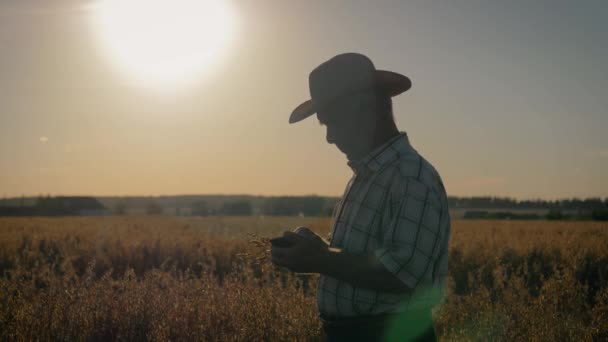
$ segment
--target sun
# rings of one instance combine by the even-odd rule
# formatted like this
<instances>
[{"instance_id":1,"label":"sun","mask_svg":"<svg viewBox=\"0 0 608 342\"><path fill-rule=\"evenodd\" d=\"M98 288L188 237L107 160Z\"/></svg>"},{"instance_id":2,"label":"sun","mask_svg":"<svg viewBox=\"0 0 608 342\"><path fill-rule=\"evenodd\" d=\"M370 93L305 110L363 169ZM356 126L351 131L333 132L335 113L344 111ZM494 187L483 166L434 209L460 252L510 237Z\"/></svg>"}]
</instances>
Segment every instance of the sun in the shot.
<instances>
[{"instance_id":1,"label":"sun","mask_svg":"<svg viewBox=\"0 0 608 342\"><path fill-rule=\"evenodd\" d=\"M173 87L198 81L212 69L214 63L220 61L235 30L235 16L227 0L100 0L94 5L93 26L99 38L104 51L113 62L133 80L146 86Z\"/></svg>"}]
</instances>

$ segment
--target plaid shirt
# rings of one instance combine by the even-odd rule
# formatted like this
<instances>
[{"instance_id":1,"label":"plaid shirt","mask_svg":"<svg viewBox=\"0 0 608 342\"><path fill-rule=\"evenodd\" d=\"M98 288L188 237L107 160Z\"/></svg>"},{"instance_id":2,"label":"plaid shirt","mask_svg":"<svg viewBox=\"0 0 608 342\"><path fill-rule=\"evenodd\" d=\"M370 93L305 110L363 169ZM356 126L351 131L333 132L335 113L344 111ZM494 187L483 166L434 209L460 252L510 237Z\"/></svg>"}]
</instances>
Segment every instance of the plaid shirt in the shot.
<instances>
[{"instance_id":1,"label":"plaid shirt","mask_svg":"<svg viewBox=\"0 0 608 342\"><path fill-rule=\"evenodd\" d=\"M448 243L450 236L450 220L446 193L440 177L434 167L411 146L405 131L399 134L358 161L347 162L354 173L347 185L344 194L335 206L332 216L332 228L328 237L331 247L342 248L353 254L373 253L383 265L409 288L414 290L406 293L392 293L354 286L347 282L322 274L319 279L317 298L319 312L326 316L340 317L366 315L375 315L383 313L403 313L409 310L423 310L435 306L445 296L445 284L448 268Z\"/></svg>"}]
</instances>

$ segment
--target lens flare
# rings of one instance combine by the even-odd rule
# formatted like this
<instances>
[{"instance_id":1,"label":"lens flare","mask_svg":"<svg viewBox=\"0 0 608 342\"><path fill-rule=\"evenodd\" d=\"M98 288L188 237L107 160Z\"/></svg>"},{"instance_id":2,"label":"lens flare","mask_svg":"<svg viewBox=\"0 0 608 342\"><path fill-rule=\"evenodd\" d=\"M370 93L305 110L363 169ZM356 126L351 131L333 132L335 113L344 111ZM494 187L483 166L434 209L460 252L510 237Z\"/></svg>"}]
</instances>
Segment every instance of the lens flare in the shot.
<instances>
[{"instance_id":1,"label":"lens flare","mask_svg":"<svg viewBox=\"0 0 608 342\"><path fill-rule=\"evenodd\" d=\"M168 87L200 80L201 76L210 70L216 62L220 60L235 30L235 19L233 11L226 0L101 0L95 4L93 18L94 28L99 38L104 51L117 66L139 84Z\"/></svg>"}]
</instances>

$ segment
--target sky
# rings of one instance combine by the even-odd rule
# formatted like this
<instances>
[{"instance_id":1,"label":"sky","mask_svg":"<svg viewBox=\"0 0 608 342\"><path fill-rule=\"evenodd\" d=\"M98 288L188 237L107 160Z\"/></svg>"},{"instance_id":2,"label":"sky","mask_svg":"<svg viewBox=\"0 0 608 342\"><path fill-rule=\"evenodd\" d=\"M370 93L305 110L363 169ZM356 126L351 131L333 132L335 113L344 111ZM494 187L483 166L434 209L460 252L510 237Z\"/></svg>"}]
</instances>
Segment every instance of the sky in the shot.
<instances>
[{"instance_id":1,"label":"sky","mask_svg":"<svg viewBox=\"0 0 608 342\"><path fill-rule=\"evenodd\" d=\"M1 0L0 5L0 196L65 195L173 195L178 194L341 195L352 172L343 153L325 141L325 128L313 117L292 125L288 124L289 113L309 96L308 75L318 64L342 52L360 52L371 58L377 68L403 73L412 79L412 89L392 99L398 129L407 132L413 147L437 168L450 196L506 196L522 199L608 196L608 21L607 1L517 0L509 1L427 0L405 1L330 0L292 1L248 0L230 1L237 27L218 59L188 87L158 90L129 78L104 51L91 24L96 1L56 0Z\"/></svg>"}]
</instances>

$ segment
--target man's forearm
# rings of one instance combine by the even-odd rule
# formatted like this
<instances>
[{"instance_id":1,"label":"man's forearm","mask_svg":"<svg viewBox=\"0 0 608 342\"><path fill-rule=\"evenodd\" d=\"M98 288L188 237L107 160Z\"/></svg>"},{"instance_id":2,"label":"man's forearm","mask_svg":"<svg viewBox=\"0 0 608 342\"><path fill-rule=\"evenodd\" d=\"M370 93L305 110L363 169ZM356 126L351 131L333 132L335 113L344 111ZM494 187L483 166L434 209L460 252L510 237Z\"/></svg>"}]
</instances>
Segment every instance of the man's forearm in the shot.
<instances>
[{"instance_id":1,"label":"man's forearm","mask_svg":"<svg viewBox=\"0 0 608 342\"><path fill-rule=\"evenodd\" d=\"M330 248L325 260L320 267L320 273L348 282L355 286L360 287L383 291L400 293L410 291L400 280L383 266L377 259L373 253L358 255L352 254L342 249L336 248Z\"/></svg>"}]
</instances>

